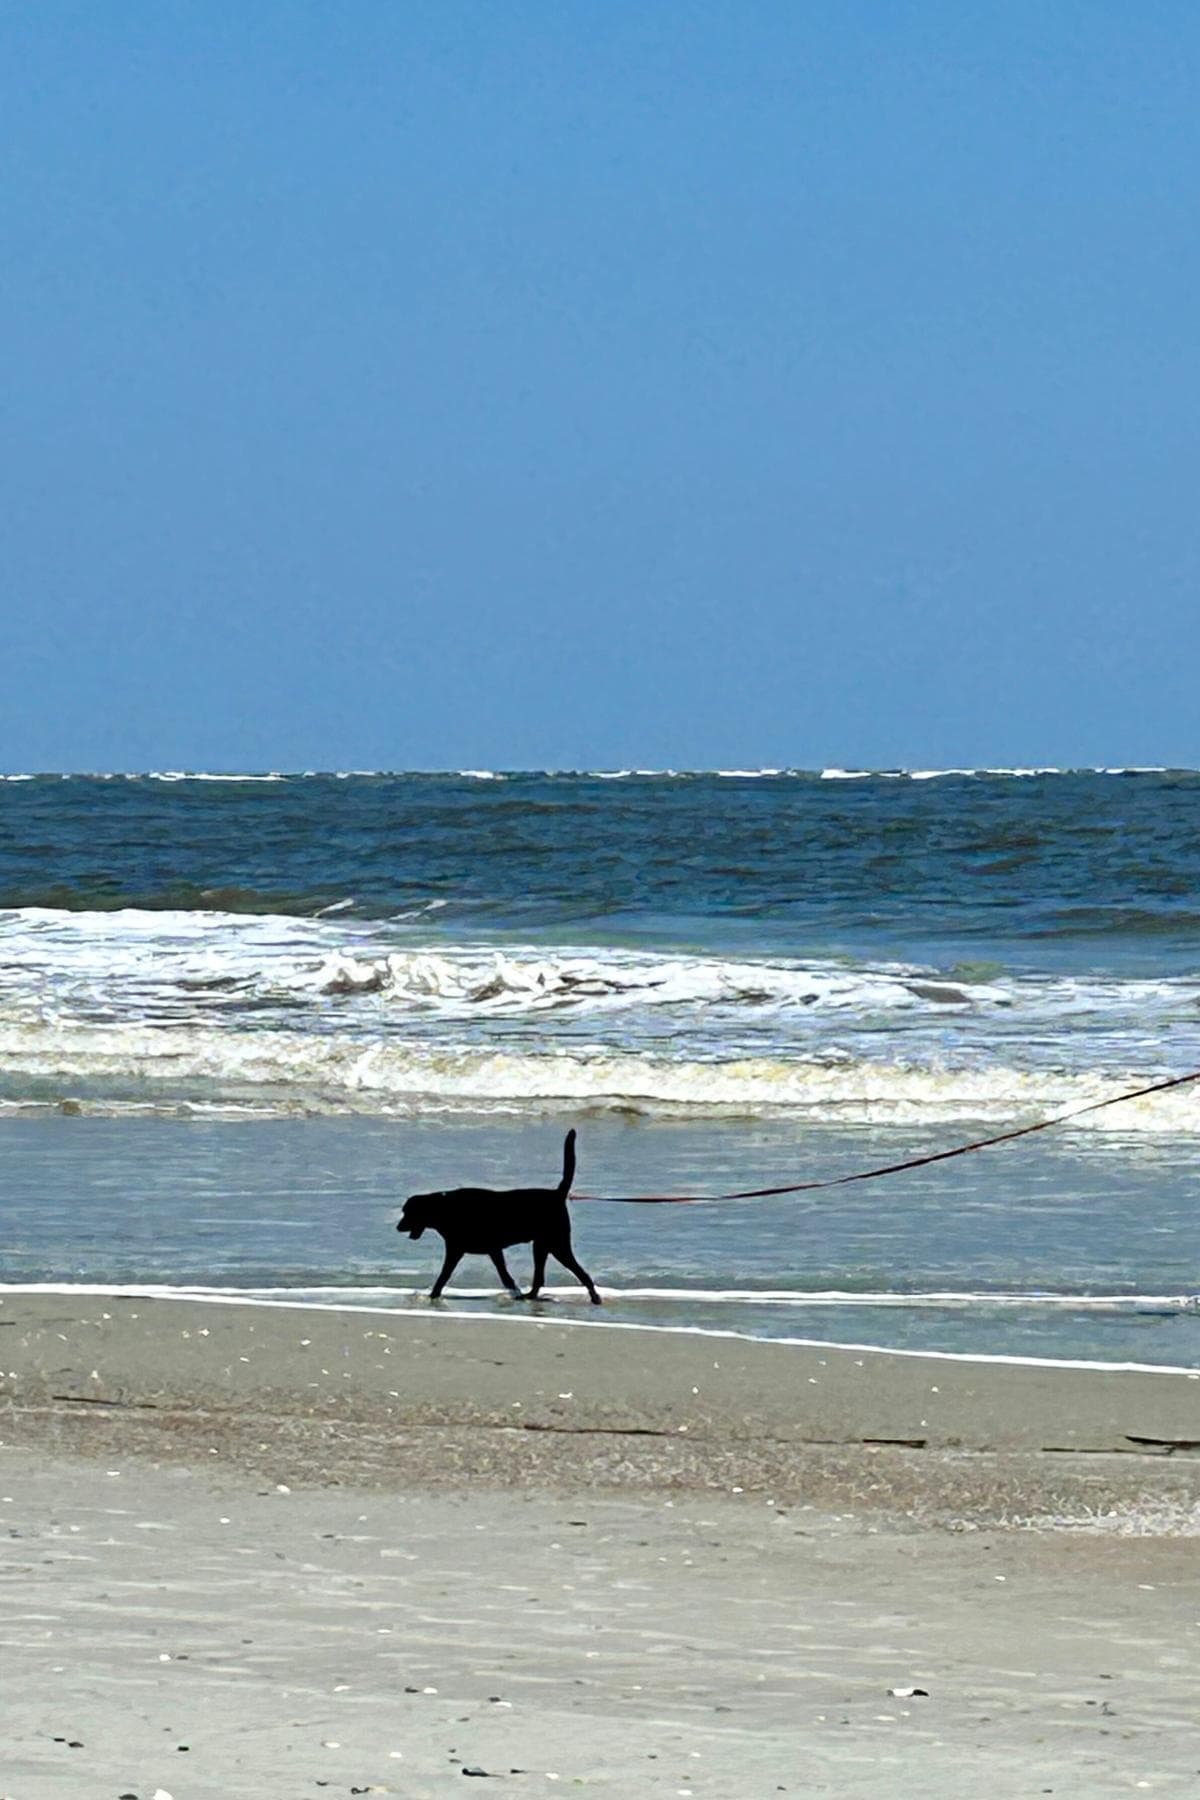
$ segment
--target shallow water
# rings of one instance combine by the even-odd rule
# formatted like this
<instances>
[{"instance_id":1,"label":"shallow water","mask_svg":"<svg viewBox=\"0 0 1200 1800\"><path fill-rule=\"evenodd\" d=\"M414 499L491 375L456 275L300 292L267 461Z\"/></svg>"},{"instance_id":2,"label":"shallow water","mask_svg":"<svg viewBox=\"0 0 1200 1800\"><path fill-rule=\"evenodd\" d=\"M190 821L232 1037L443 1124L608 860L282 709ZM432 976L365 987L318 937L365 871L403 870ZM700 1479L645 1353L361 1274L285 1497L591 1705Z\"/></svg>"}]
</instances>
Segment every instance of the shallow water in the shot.
<instances>
[{"instance_id":1,"label":"shallow water","mask_svg":"<svg viewBox=\"0 0 1200 1800\"><path fill-rule=\"evenodd\" d=\"M1077 1135L1001 1147L946 1166L818 1194L745 1202L642 1207L579 1201L572 1207L576 1252L610 1296L599 1315L564 1273L554 1279L554 1310L589 1323L635 1323L947 1351L1200 1366L1200 1314L1186 1297L1200 1285L1195 1225L1200 1145L1135 1138L1118 1145ZM267 1294L319 1303L420 1304L440 1261L440 1240L398 1238L393 1224L405 1193L473 1179L497 1185L555 1178L561 1151L557 1126L519 1121L327 1119L232 1122L59 1118L10 1122L3 1130L5 1180L0 1212L6 1279L21 1282L148 1283ZM883 1152L927 1150L931 1135L798 1128L787 1121L634 1124L604 1116L580 1125L580 1189L589 1193L670 1188L712 1192L789 1173L813 1179L866 1166ZM448 1297L456 1307L511 1311L485 1259L466 1260ZM528 1251L510 1256L519 1280L528 1272Z\"/></svg>"}]
</instances>

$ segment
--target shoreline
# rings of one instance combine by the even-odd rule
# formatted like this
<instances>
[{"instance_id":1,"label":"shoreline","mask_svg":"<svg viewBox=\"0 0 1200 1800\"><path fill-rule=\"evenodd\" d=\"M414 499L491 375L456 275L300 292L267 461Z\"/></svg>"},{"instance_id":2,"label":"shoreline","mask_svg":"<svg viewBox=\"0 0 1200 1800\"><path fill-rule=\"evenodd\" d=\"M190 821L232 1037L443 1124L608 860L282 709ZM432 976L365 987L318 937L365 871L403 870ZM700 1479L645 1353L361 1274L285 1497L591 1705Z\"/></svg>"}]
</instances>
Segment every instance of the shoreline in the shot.
<instances>
[{"instance_id":1,"label":"shoreline","mask_svg":"<svg viewBox=\"0 0 1200 1800\"><path fill-rule=\"evenodd\" d=\"M768 1493L835 1509L847 1499L905 1521L973 1528L1017 1521L1109 1523L1110 1530L1200 1529L1200 1373L1020 1364L631 1327L583 1330L567 1321L456 1314L436 1307L393 1312L140 1296L127 1291L114 1295L0 1293L0 1438L9 1445L59 1446L79 1455L125 1453L178 1463L202 1457L317 1485L357 1482L391 1488L452 1486L461 1481L567 1490L574 1484L638 1492L691 1490Z\"/></svg>"},{"instance_id":2,"label":"shoreline","mask_svg":"<svg viewBox=\"0 0 1200 1800\"><path fill-rule=\"evenodd\" d=\"M388 1290L401 1299L415 1301L416 1305L390 1305L362 1300L301 1298L285 1290L277 1297L267 1291L174 1286L152 1282L0 1282L0 1306L6 1299L42 1295L116 1300L143 1299L169 1303L259 1308L306 1313L488 1322L506 1325L546 1325L773 1345L903 1359L908 1358L964 1364L1171 1376L1200 1381L1200 1367L1168 1363L1047 1357L980 1351L955 1351L781 1334L772 1335L686 1323L667 1325L614 1318L588 1308L579 1317L545 1317L530 1308L483 1312L454 1308L453 1299L497 1299L504 1308L505 1298L491 1289L469 1290L431 1307L426 1288ZM1006 1305L1041 1304L1088 1309L1132 1309L1137 1305L1170 1305L1179 1310L1197 1311L1197 1295L1075 1296L947 1295L956 1303L967 1300L1001 1301ZM794 1302L799 1307L841 1304L865 1307L880 1303L881 1296L805 1295ZM564 1296L582 1307L585 1303L576 1289L545 1288L545 1301L555 1304ZM689 1290L633 1290L634 1296L690 1297ZM627 1291L596 1284L605 1302L619 1302ZM752 1301L760 1296L748 1289L732 1297ZM938 1296L917 1296L934 1311ZM761 1297L766 1304L778 1298L767 1291Z\"/></svg>"}]
</instances>

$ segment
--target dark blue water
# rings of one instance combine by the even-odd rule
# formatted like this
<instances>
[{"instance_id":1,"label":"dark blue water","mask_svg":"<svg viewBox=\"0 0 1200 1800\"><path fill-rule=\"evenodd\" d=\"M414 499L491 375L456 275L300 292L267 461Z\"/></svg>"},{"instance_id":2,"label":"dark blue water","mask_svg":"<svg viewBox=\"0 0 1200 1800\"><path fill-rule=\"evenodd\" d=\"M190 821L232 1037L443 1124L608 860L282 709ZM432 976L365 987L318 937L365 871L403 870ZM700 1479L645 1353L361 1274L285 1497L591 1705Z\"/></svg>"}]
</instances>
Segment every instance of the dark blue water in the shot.
<instances>
[{"instance_id":1,"label":"dark blue water","mask_svg":"<svg viewBox=\"0 0 1200 1800\"><path fill-rule=\"evenodd\" d=\"M1097 967L1149 974L1192 967L1200 918L1200 773L1180 772L832 780L806 774L754 778L514 774L491 780L444 775L310 776L258 781L51 777L5 784L0 802L0 907L124 908L314 915L349 898L354 917L383 918L441 901L472 928L537 942L603 941L799 955L999 958L1019 968Z\"/></svg>"},{"instance_id":2,"label":"dark blue water","mask_svg":"<svg viewBox=\"0 0 1200 1800\"><path fill-rule=\"evenodd\" d=\"M570 1122L579 1128L589 1191L701 1191L844 1173L1058 1113L1200 1065L1200 775L1159 771L833 778L810 775L320 775L265 779L43 777L0 781L0 1279L156 1282L371 1296L427 1277L411 1247L399 1265L388 1207L413 1186L532 1179ZM1069 1130L914 1176L737 1209L587 1213L599 1276L624 1292L630 1319L916 1346L1173 1362L1200 1361L1200 1320L1178 1300L1200 1285L1194 1253L1200 1142L1200 1085L1090 1114Z\"/></svg>"}]
</instances>

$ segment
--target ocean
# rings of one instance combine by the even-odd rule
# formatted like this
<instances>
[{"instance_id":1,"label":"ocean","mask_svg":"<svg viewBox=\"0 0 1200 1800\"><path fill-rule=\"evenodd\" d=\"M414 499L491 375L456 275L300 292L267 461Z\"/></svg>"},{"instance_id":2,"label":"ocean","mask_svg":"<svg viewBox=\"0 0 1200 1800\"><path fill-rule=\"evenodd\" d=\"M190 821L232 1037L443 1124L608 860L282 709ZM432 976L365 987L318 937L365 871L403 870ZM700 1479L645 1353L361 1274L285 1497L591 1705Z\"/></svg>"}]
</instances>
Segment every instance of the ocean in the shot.
<instances>
[{"instance_id":1,"label":"ocean","mask_svg":"<svg viewBox=\"0 0 1200 1800\"><path fill-rule=\"evenodd\" d=\"M610 1297L599 1314L565 1278L540 1316L952 1352L1199 1367L1200 1083L1107 1109L1027 1139L875 1181L758 1201L705 1200L738 1189L831 1178L945 1149L1200 1067L1200 773L1175 770L828 771L9 776L0 785L0 1281L11 1284L138 1286L363 1306L421 1306L438 1248L396 1237L394 1219L410 1190L555 1181L566 1127L579 1132L575 1249ZM453 1309L513 1313L485 1262L461 1265ZM604 1195L666 1192L701 1196L690 1206L608 1206Z\"/></svg>"}]
</instances>

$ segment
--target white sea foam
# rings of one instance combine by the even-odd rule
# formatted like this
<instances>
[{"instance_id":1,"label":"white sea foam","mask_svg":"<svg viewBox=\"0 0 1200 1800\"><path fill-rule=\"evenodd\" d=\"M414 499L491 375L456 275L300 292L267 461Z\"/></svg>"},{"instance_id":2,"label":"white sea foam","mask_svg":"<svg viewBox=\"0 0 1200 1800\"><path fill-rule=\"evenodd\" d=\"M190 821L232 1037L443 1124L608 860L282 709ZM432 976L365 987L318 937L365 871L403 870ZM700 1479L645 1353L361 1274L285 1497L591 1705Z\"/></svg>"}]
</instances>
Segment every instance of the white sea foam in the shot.
<instances>
[{"instance_id":1,"label":"white sea foam","mask_svg":"<svg viewBox=\"0 0 1200 1800\"><path fill-rule=\"evenodd\" d=\"M703 1003L875 1010L980 1009L1011 1006L1018 990L1013 984L964 981L910 964L847 966L836 963L752 960L614 949L546 950L522 947L502 952L484 943L384 949L381 939L395 928L341 918L355 903L347 896L311 917L125 909L95 913L37 908L0 912L5 953L0 986L45 1002L59 985L77 994L80 981L91 983L116 1007L154 991L161 1000L195 991L197 982L250 982L261 997L275 992L296 997L381 991L398 1004L435 1002L450 1010L508 1006L542 1012L566 1005L577 1011ZM1144 1005L1150 992L1171 994L1170 983L1140 985L1135 998ZM1078 985L1066 983L1061 999L1079 1005ZM412 913L414 918L446 906L437 898ZM1053 1005L1054 984L1042 984Z\"/></svg>"},{"instance_id":2,"label":"white sea foam","mask_svg":"<svg viewBox=\"0 0 1200 1800\"><path fill-rule=\"evenodd\" d=\"M231 1032L212 1027L82 1025L32 1021L0 1027L0 1075L9 1094L80 1096L102 1106L104 1096L162 1103L239 1100L291 1109L386 1112L524 1110L567 1105L678 1115L701 1112L749 1115L785 1111L822 1121L878 1124L1021 1123L1100 1100L1140 1080L1102 1081L1091 1075L1047 1077L1012 1068L948 1071L858 1061L833 1065L765 1057L710 1062L578 1048L536 1052L349 1038L287 1031ZM1190 1089L1138 1099L1079 1120L1074 1129L1142 1134L1200 1132L1200 1096Z\"/></svg>"},{"instance_id":3,"label":"white sea foam","mask_svg":"<svg viewBox=\"0 0 1200 1800\"><path fill-rule=\"evenodd\" d=\"M659 957L635 952L499 952L484 946L406 951L368 958L337 950L308 978L314 988L325 994L382 993L397 1001L440 1004L444 1010L483 1009L610 1011L630 1007L712 1004L886 1010L979 1009L1012 1004L1012 991L1003 985L959 982L902 966L852 970L816 965L742 962L694 956Z\"/></svg>"},{"instance_id":4,"label":"white sea foam","mask_svg":"<svg viewBox=\"0 0 1200 1800\"><path fill-rule=\"evenodd\" d=\"M945 1311L1039 1311L1045 1309L1123 1313L1200 1310L1200 1296L1192 1294L1120 1294L964 1291L881 1291L745 1289L651 1286L614 1286L598 1283L600 1294L627 1307L665 1303L703 1308L834 1309ZM290 1295L306 1302L336 1302L352 1296L355 1301L420 1300L427 1292L426 1286L356 1284L352 1287L316 1284L288 1290ZM589 1296L578 1284L558 1285L551 1283L541 1289L543 1299L569 1305L589 1304ZM457 1300L495 1300L497 1286L467 1287L456 1282L450 1291ZM279 1289L250 1288L246 1293L268 1299Z\"/></svg>"},{"instance_id":5,"label":"white sea foam","mask_svg":"<svg viewBox=\"0 0 1200 1800\"><path fill-rule=\"evenodd\" d=\"M216 783L276 783L290 778L280 772L233 773L198 771L151 771L146 778L156 781L174 783L189 781Z\"/></svg>"},{"instance_id":6,"label":"white sea foam","mask_svg":"<svg viewBox=\"0 0 1200 1800\"><path fill-rule=\"evenodd\" d=\"M786 1108L876 1122L1019 1117L1084 1103L1164 1070L1200 1065L1200 1029L1194 980L1007 976L981 981L907 964L718 957L594 947L575 949L430 941L426 918L440 899L397 922L359 920L348 895L312 917L127 910L92 914L44 909L0 912L0 1075L10 1102L81 1093L90 1103L117 1102L333 1104L339 1094L360 1107L505 1106L576 1101L657 1110ZM1191 1132L1200 1122L1186 1093L1097 1116L1087 1129Z\"/></svg>"},{"instance_id":7,"label":"white sea foam","mask_svg":"<svg viewBox=\"0 0 1200 1800\"><path fill-rule=\"evenodd\" d=\"M996 767L988 766L973 772L985 775L1026 778L1067 773L1072 772L1056 766L1009 767Z\"/></svg>"},{"instance_id":8,"label":"white sea foam","mask_svg":"<svg viewBox=\"0 0 1200 1800\"><path fill-rule=\"evenodd\" d=\"M825 780L928 780L946 776L1020 778L1080 774L1128 775L1151 774L1200 775L1200 768L1184 765L1014 766L979 765L913 769L824 767L811 770L792 767L769 767L738 769L666 768L643 767L609 770L525 769L506 771L467 769L447 771L371 769L233 772L172 770L42 771L0 773L0 781L60 780L65 781L164 781L285 782L293 780L335 779L340 780L392 778L398 780L433 778L444 772L465 778L505 780L514 775L528 778L625 780L631 777L669 779L788 777L802 780L816 776Z\"/></svg>"},{"instance_id":9,"label":"white sea foam","mask_svg":"<svg viewBox=\"0 0 1200 1800\"><path fill-rule=\"evenodd\" d=\"M440 898L390 923L355 919L353 896L344 896L313 917L128 910L88 913L33 908L0 913L0 1021L52 1017L64 1023L104 1018L117 1023L223 1020L245 1031L279 1021L302 1027L305 1006L327 1031L386 1031L426 1019L479 1024L490 1018L542 1018L568 1026L591 1020L617 1048L660 1039L666 1018L679 1046L719 1060L742 1050L797 1053L816 1046L832 1061L878 1056L880 1023L905 1033L903 1054L923 1065L941 1052L947 1021L954 1020L960 1055L993 1058L1006 1047L1043 1044L1041 1060L1069 1053L1068 1066L1123 1069L1161 1065L1169 1036L1172 1060L1200 1053L1194 981L1014 976L982 980L908 964L703 956L614 948L552 948L413 941ZM354 1010L353 1001L374 997L374 1011Z\"/></svg>"},{"instance_id":10,"label":"white sea foam","mask_svg":"<svg viewBox=\"0 0 1200 1800\"><path fill-rule=\"evenodd\" d=\"M947 767L898 770L848 769L833 767L821 769L820 774L822 780L905 779L916 782L923 782L951 777L972 778L1000 777L1005 778L1024 778L1071 773L1072 771L1050 766L1016 767L970 766ZM1114 773L1135 772L1114 769L1093 772Z\"/></svg>"},{"instance_id":11,"label":"white sea foam","mask_svg":"<svg viewBox=\"0 0 1200 1800\"><path fill-rule=\"evenodd\" d=\"M828 768L820 770L820 779L828 780L903 780L908 778L906 772L894 769L878 770Z\"/></svg>"}]
</instances>

